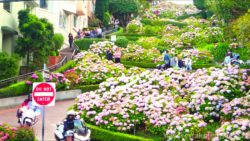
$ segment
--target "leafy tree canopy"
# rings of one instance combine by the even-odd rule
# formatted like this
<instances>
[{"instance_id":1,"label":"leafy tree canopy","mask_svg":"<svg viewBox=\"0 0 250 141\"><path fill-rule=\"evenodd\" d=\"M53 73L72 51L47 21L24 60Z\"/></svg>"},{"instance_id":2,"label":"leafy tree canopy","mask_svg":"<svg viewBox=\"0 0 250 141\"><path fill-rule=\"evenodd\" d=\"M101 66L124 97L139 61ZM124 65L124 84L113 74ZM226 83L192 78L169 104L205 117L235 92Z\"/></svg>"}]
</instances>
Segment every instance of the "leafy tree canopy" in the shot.
<instances>
[{"instance_id":1,"label":"leafy tree canopy","mask_svg":"<svg viewBox=\"0 0 250 141\"><path fill-rule=\"evenodd\" d=\"M40 68L44 62L45 63L46 63L49 53L54 47L53 48L52 38L54 34L53 24L49 23L47 19L40 19L36 17L36 16L29 13L29 10L22 10L17 14L19 14L18 19L19 17L19 28L22 35L22 36L18 38L17 43L16 52L22 56L27 56L27 64L28 66L32 65L36 68ZM30 64L30 57L33 58L33 59Z\"/></svg>"}]
</instances>

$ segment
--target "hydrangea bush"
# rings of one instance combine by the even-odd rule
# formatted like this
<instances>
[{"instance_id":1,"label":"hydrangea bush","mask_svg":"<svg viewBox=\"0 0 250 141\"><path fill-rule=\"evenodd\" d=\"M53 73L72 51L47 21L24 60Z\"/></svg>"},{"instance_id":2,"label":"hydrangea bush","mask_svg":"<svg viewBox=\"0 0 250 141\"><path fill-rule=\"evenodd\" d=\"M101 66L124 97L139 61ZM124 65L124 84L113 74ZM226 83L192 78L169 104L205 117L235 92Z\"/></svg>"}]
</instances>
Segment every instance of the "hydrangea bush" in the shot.
<instances>
[{"instance_id":1,"label":"hydrangea bush","mask_svg":"<svg viewBox=\"0 0 250 141\"><path fill-rule=\"evenodd\" d=\"M221 69L212 68L208 69L200 69L194 72L187 72L183 70L178 70L170 69L163 71L158 70L150 71L147 70L140 74L131 76L122 75L121 77L111 78L100 84L98 90L85 93L78 96L75 108L78 112L78 116L88 122L113 131L129 132L134 128L139 126L145 128L143 129L155 134L164 135L169 139L178 140L178 138L191 139L196 139L195 134L200 134L204 133L203 127L204 128L211 122L217 122L224 119L222 112L223 104L230 102L231 99L226 97L228 91L233 90L228 86L233 85L241 85L245 89L237 88L235 89L241 89L243 97L249 89L249 85L244 82L244 71L242 71L237 68L225 68ZM239 95L234 95L234 98L241 96Z\"/></svg>"}]
</instances>

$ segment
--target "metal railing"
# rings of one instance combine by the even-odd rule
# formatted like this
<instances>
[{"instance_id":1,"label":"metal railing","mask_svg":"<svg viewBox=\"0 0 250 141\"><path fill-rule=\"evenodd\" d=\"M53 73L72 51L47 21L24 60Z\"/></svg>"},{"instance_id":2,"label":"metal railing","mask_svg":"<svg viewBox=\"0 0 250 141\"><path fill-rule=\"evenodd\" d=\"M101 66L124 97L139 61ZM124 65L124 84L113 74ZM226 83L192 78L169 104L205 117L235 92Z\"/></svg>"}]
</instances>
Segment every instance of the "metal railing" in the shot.
<instances>
[{"instance_id":1,"label":"metal railing","mask_svg":"<svg viewBox=\"0 0 250 141\"><path fill-rule=\"evenodd\" d=\"M13 77L6 79L0 80L0 88L4 87L15 82L17 82L27 80L27 78L33 74L33 73L38 72L43 72L43 69L39 69L41 70L37 70L33 72L28 73ZM52 66L48 67L46 73L55 71L56 70L68 62L68 61L73 59L75 54L78 52L79 48L74 42L74 49L72 53L69 58L66 56L65 56L56 64Z\"/></svg>"}]
</instances>

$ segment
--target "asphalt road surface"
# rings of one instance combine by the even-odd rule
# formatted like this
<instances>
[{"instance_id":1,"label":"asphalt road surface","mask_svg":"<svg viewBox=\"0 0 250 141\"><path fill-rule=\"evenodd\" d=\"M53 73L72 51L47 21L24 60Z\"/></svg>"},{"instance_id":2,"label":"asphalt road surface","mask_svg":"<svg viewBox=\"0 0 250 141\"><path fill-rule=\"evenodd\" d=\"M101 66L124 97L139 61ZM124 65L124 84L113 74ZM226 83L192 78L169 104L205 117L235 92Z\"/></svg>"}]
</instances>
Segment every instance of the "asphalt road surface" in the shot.
<instances>
[{"instance_id":1,"label":"asphalt road surface","mask_svg":"<svg viewBox=\"0 0 250 141\"><path fill-rule=\"evenodd\" d=\"M68 108L73 105L74 101L75 100L71 100L67 101L62 101L56 102L55 106L53 107L46 107L45 110L45 135L44 140L47 141L55 141L54 136L54 132L56 128L56 124L60 122L65 118L66 114ZM19 127L20 126L17 122L16 113L18 107L14 107L16 108L12 108L0 110L0 123L5 123L15 127ZM42 115L40 115L39 118L39 120L34 127L35 134L38 140L41 141L42 139Z\"/></svg>"}]
</instances>

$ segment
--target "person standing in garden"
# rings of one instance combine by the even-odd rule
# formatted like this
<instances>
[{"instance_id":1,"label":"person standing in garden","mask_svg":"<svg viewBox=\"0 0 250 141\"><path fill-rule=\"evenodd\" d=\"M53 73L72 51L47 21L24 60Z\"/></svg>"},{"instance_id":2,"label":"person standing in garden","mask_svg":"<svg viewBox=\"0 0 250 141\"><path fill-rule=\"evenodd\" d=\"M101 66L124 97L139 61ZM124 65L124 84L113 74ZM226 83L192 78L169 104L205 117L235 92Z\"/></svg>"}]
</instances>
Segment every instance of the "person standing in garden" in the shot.
<instances>
[{"instance_id":1,"label":"person standing in garden","mask_svg":"<svg viewBox=\"0 0 250 141\"><path fill-rule=\"evenodd\" d=\"M185 62L186 70L192 70L192 61L188 55L187 58L186 57Z\"/></svg>"},{"instance_id":2,"label":"person standing in garden","mask_svg":"<svg viewBox=\"0 0 250 141\"><path fill-rule=\"evenodd\" d=\"M120 63L120 59L122 54L121 53L120 47L119 49L118 46L115 50L114 55L115 63Z\"/></svg>"},{"instance_id":3,"label":"person standing in garden","mask_svg":"<svg viewBox=\"0 0 250 141\"><path fill-rule=\"evenodd\" d=\"M171 67L178 68L178 59L175 55L172 59L171 57L170 65Z\"/></svg>"},{"instance_id":4,"label":"person standing in garden","mask_svg":"<svg viewBox=\"0 0 250 141\"><path fill-rule=\"evenodd\" d=\"M164 68L166 68L170 67L170 60L171 60L167 50L165 51L164 60Z\"/></svg>"},{"instance_id":5,"label":"person standing in garden","mask_svg":"<svg viewBox=\"0 0 250 141\"><path fill-rule=\"evenodd\" d=\"M106 53L107 60L113 60L113 53L111 48L109 48Z\"/></svg>"},{"instance_id":6,"label":"person standing in garden","mask_svg":"<svg viewBox=\"0 0 250 141\"><path fill-rule=\"evenodd\" d=\"M72 48L73 42L73 36L70 32L69 35L68 34L70 48Z\"/></svg>"}]
</instances>

